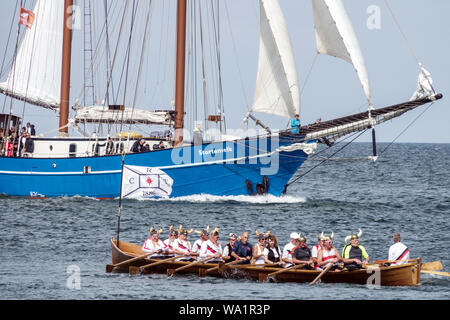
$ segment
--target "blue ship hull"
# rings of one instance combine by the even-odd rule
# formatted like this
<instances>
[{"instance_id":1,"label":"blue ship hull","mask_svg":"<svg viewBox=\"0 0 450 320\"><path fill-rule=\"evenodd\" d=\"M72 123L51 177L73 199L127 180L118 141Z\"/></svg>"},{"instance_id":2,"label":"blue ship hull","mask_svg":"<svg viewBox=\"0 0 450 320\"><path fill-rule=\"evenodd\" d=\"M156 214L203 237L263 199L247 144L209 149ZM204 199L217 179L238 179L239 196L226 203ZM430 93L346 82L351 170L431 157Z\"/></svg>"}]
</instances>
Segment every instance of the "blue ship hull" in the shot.
<instances>
[{"instance_id":1,"label":"blue ship hull","mask_svg":"<svg viewBox=\"0 0 450 320\"><path fill-rule=\"evenodd\" d=\"M173 180L170 198L198 194L208 194L221 196L238 195L246 195L250 193L246 184L247 180L251 182L254 193L257 184L262 182L263 177L267 176L269 180L268 194L280 196L289 180L309 156L302 150L280 151L279 147L288 146L301 140L284 139L277 136L268 136L263 138L253 139L246 139L161 150L144 153L125 154L124 165L152 167L160 169ZM68 196L84 196L98 198L119 198L122 172L122 155L111 156L67 158L0 158L0 194L11 196L53 197Z\"/></svg>"}]
</instances>

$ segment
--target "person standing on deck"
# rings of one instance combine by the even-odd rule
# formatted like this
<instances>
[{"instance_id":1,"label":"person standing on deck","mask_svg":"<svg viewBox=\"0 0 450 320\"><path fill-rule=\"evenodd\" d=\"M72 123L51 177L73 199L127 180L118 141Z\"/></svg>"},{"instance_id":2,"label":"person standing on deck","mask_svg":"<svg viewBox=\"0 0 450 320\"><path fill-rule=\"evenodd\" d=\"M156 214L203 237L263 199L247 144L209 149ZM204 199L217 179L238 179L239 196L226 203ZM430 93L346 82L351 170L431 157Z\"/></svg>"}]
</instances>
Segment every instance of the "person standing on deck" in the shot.
<instances>
[{"instance_id":1,"label":"person standing on deck","mask_svg":"<svg viewBox=\"0 0 450 320\"><path fill-rule=\"evenodd\" d=\"M301 123L299 118L299 114L296 114L294 118L292 119L291 120L291 133L296 133L296 134L300 133L300 129Z\"/></svg>"},{"instance_id":2,"label":"person standing on deck","mask_svg":"<svg viewBox=\"0 0 450 320\"><path fill-rule=\"evenodd\" d=\"M346 244L342 251L342 256L344 260L344 268L350 271L360 269L362 269L364 265L368 263L370 259L368 254L363 246L359 244L359 239L362 234L361 228L358 234L353 234L345 238L345 244L350 240L350 244Z\"/></svg>"},{"instance_id":3,"label":"person standing on deck","mask_svg":"<svg viewBox=\"0 0 450 320\"><path fill-rule=\"evenodd\" d=\"M230 233L229 236L229 242L224 246L223 251L223 257L222 257L225 263L228 263L233 261L234 260L231 254L234 245L237 239L237 235L233 233Z\"/></svg>"},{"instance_id":4,"label":"person standing on deck","mask_svg":"<svg viewBox=\"0 0 450 320\"><path fill-rule=\"evenodd\" d=\"M407 246L402 243L401 241L401 237L399 233L395 233L392 238L394 242L394 243L389 249L388 261L398 261L396 262L391 263L391 265L398 265L406 263L410 258L410 252Z\"/></svg>"},{"instance_id":5,"label":"person standing on deck","mask_svg":"<svg viewBox=\"0 0 450 320\"><path fill-rule=\"evenodd\" d=\"M209 263L216 263L223 262L222 255L222 248L219 242L218 243L219 237L219 228L215 228L211 233L211 234L208 240L203 242L199 253L199 259L205 259L210 257L214 257L213 259L206 261Z\"/></svg>"},{"instance_id":6,"label":"person standing on deck","mask_svg":"<svg viewBox=\"0 0 450 320\"><path fill-rule=\"evenodd\" d=\"M282 259L286 264L286 268L293 266L292 255L293 251L298 245L298 238L301 236L297 233L293 231L290 235L290 242L284 246L282 255Z\"/></svg>"},{"instance_id":7,"label":"person standing on deck","mask_svg":"<svg viewBox=\"0 0 450 320\"><path fill-rule=\"evenodd\" d=\"M192 250L193 255L197 256L197 260L199 260L198 256L199 256L200 251L203 244L205 242L209 239L209 226L208 224L207 228L200 231L197 231L196 229L195 233L199 234L200 238L201 239L196 240L193 245Z\"/></svg>"},{"instance_id":8,"label":"person standing on deck","mask_svg":"<svg viewBox=\"0 0 450 320\"><path fill-rule=\"evenodd\" d=\"M239 264L249 264L252 257L252 247L250 243L248 243L248 239L249 237L248 232L243 232L240 237L240 240L235 243L233 247L233 250L231 254L233 258L234 258L241 261L237 263Z\"/></svg>"}]
</instances>

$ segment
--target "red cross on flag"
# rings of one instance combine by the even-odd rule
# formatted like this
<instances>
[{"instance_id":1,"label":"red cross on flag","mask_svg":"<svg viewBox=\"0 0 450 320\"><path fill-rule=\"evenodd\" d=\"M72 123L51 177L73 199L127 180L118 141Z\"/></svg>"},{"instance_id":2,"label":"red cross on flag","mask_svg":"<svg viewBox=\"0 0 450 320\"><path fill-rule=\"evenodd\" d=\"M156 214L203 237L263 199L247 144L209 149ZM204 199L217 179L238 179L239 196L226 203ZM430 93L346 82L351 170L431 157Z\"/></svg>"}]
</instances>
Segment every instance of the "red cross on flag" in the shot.
<instances>
[{"instance_id":1,"label":"red cross on flag","mask_svg":"<svg viewBox=\"0 0 450 320\"><path fill-rule=\"evenodd\" d=\"M19 24L25 25L27 28L31 28L35 19L35 17L34 13L25 9L21 7L20 12Z\"/></svg>"}]
</instances>

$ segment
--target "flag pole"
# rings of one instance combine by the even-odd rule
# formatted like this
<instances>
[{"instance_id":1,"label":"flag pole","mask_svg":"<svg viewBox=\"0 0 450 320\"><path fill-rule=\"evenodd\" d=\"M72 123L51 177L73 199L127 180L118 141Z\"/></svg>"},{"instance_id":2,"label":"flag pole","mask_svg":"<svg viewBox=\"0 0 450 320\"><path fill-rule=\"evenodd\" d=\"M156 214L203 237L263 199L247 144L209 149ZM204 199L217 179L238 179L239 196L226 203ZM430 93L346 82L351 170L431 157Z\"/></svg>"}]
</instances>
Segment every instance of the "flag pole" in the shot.
<instances>
[{"instance_id":1,"label":"flag pole","mask_svg":"<svg viewBox=\"0 0 450 320\"><path fill-rule=\"evenodd\" d=\"M118 208L118 212L117 231L117 246L119 249L119 242L120 226L120 222L122 203L122 190L123 178L124 164L125 152L122 152L121 169L120 191L120 192Z\"/></svg>"}]
</instances>

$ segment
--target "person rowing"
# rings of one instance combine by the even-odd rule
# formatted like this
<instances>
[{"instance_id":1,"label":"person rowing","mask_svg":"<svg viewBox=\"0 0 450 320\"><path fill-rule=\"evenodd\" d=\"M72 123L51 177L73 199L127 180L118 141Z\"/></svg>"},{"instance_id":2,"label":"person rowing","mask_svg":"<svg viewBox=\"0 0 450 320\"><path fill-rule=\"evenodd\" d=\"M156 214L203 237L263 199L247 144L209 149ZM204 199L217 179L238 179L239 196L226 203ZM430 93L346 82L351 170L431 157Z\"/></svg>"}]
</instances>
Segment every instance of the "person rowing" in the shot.
<instances>
[{"instance_id":1,"label":"person rowing","mask_svg":"<svg viewBox=\"0 0 450 320\"><path fill-rule=\"evenodd\" d=\"M195 230L194 232L198 234L200 238L194 242L192 249L193 256L197 256L197 260L199 260L199 257L198 257L202 246L204 242L206 242L209 238L209 225L205 228L207 229L203 229L200 231Z\"/></svg>"},{"instance_id":2,"label":"person rowing","mask_svg":"<svg viewBox=\"0 0 450 320\"><path fill-rule=\"evenodd\" d=\"M278 245L278 242L276 236L272 234L269 234L267 238L268 242L267 246L264 250L264 262L267 264L272 264L276 266L283 267L284 267L286 262L282 261L282 253Z\"/></svg>"},{"instance_id":3,"label":"person rowing","mask_svg":"<svg viewBox=\"0 0 450 320\"><path fill-rule=\"evenodd\" d=\"M323 248L319 251L317 261L318 266L323 269L327 268L329 264L332 264L331 270L341 271L337 263L344 261L343 260L337 249L333 245L333 233L330 235L324 235Z\"/></svg>"},{"instance_id":4,"label":"person rowing","mask_svg":"<svg viewBox=\"0 0 450 320\"><path fill-rule=\"evenodd\" d=\"M298 245L293 251L292 256L292 260L295 265L302 264L306 264L302 267L299 267L299 269L313 270L315 268L311 265L313 265L313 261L310 248L306 246L307 238L303 236L302 237L300 233L298 240Z\"/></svg>"},{"instance_id":5,"label":"person rowing","mask_svg":"<svg viewBox=\"0 0 450 320\"><path fill-rule=\"evenodd\" d=\"M218 243L219 237L219 228L215 228L211 233L209 239L203 242L199 253L199 259L202 260L209 257L214 257L213 259L209 260L208 259L208 263L216 263L223 262L222 255L222 248L219 242Z\"/></svg>"},{"instance_id":6,"label":"person rowing","mask_svg":"<svg viewBox=\"0 0 450 320\"><path fill-rule=\"evenodd\" d=\"M237 239L238 238L236 234L232 233L230 233L229 236L229 242L224 246L223 251L223 255L222 257L225 263L227 263L231 262L235 260L231 255L231 253L233 249L233 247Z\"/></svg>"},{"instance_id":7,"label":"person rowing","mask_svg":"<svg viewBox=\"0 0 450 320\"><path fill-rule=\"evenodd\" d=\"M407 246L401 242L401 237L399 233L395 233L392 238L394 242L394 243L389 249L388 261L395 261L397 262L393 262L389 265L398 265L406 263L410 258L410 252Z\"/></svg>"},{"instance_id":8,"label":"person rowing","mask_svg":"<svg viewBox=\"0 0 450 320\"><path fill-rule=\"evenodd\" d=\"M345 240L346 245L344 247L342 251L342 257L344 260L344 268L349 271L361 269L368 263L370 259L364 247L360 243L359 245L359 240L362 235L362 231L360 228L358 233L352 234L346 237ZM348 240L351 243L347 244Z\"/></svg>"},{"instance_id":9,"label":"person rowing","mask_svg":"<svg viewBox=\"0 0 450 320\"><path fill-rule=\"evenodd\" d=\"M160 233L164 230L161 230L163 229L157 230L152 226L150 230L150 238L147 238L144 243L142 247L143 252L151 253L148 258L157 259L163 259L167 257L168 251L168 246L161 240L159 238Z\"/></svg>"},{"instance_id":10,"label":"person rowing","mask_svg":"<svg viewBox=\"0 0 450 320\"><path fill-rule=\"evenodd\" d=\"M287 268L293 266L292 255L293 251L298 245L298 238L301 236L296 232L292 232L290 235L290 242L285 245L283 249L282 260L286 263L285 267Z\"/></svg>"},{"instance_id":11,"label":"person rowing","mask_svg":"<svg viewBox=\"0 0 450 320\"><path fill-rule=\"evenodd\" d=\"M185 255L182 257L177 259L176 261L192 261L196 260L192 257L191 245L189 241L187 239L188 235L193 231L193 229L187 230L182 228L181 224L178 230L178 238L174 241L173 246L175 256L176 255Z\"/></svg>"},{"instance_id":12,"label":"person rowing","mask_svg":"<svg viewBox=\"0 0 450 320\"><path fill-rule=\"evenodd\" d=\"M237 260L241 260L236 264L249 264L252 257L252 247L250 243L248 243L248 239L249 237L248 232L244 231L246 232L241 233L240 240L235 242L232 253L231 252L232 257L236 259Z\"/></svg>"},{"instance_id":13,"label":"person rowing","mask_svg":"<svg viewBox=\"0 0 450 320\"><path fill-rule=\"evenodd\" d=\"M164 242L168 247L168 257L173 256L174 254L173 245L174 241L178 238L178 233L176 229L175 231L172 224L169 229L169 238L167 238Z\"/></svg>"},{"instance_id":14,"label":"person rowing","mask_svg":"<svg viewBox=\"0 0 450 320\"><path fill-rule=\"evenodd\" d=\"M318 235L318 244L313 246L311 250L311 254L314 264L314 268L316 269L320 269L317 263L317 259L319 251L322 249L323 245L324 238L324 234L322 231L322 233Z\"/></svg>"},{"instance_id":15,"label":"person rowing","mask_svg":"<svg viewBox=\"0 0 450 320\"><path fill-rule=\"evenodd\" d=\"M252 256L252 260L254 264L265 264L264 251L266 247L266 239L269 234L270 234L270 230L267 234L261 233L257 230L255 231L257 238L257 242L253 247Z\"/></svg>"}]
</instances>

